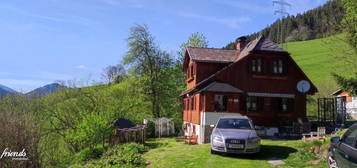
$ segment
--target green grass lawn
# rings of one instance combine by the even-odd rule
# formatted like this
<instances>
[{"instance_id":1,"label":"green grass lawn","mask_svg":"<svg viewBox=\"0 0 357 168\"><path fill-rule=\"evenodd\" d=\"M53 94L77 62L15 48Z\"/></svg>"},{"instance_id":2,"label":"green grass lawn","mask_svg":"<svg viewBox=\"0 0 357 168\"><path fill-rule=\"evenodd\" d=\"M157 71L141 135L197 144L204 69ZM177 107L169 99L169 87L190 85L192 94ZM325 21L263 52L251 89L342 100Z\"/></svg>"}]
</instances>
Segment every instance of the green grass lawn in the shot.
<instances>
[{"instance_id":1,"label":"green grass lawn","mask_svg":"<svg viewBox=\"0 0 357 168\"><path fill-rule=\"evenodd\" d=\"M262 148L260 154L250 155L211 155L209 144L199 145L188 145L181 142L176 142L174 138L164 138L160 139L152 139L146 142L151 149L143 155L149 165L148 167L177 168L187 167L198 168L204 167L205 168L224 168L228 167L241 168L259 168L272 167L267 161L268 159L275 158L282 159L286 164L277 167L282 168L295 167L299 168L306 167L323 168L327 167L326 161L322 160L316 165L314 165L309 161L318 159L310 152L306 152L305 148L300 140L288 140L284 141L262 140Z\"/></svg>"}]
</instances>

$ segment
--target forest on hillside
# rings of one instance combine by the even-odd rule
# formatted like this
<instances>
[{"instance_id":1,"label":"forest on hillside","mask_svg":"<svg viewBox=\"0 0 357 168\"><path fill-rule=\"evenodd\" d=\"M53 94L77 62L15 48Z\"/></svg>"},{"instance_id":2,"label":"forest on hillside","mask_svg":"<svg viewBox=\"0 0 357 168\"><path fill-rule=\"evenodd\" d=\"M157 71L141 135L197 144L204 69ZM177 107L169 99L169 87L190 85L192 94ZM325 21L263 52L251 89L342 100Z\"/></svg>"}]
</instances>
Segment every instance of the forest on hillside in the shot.
<instances>
[{"instance_id":1,"label":"forest on hillside","mask_svg":"<svg viewBox=\"0 0 357 168\"><path fill-rule=\"evenodd\" d=\"M296 16L288 16L281 20L278 20L264 29L260 31L247 36L249 40L255 39L257 36L262 35L276 42L280 41L278 39L282 33L282 42L302 41L326 37L342 32L341 22L344 17L344 10L343 5L341 0L331 0L324 5L301 14L297 14ZM235 41L226 45L224 48L229 49L234 49L235 45ZM281 34L279 32L279 26L283 30Z\"/></svg>"}]
</instances>

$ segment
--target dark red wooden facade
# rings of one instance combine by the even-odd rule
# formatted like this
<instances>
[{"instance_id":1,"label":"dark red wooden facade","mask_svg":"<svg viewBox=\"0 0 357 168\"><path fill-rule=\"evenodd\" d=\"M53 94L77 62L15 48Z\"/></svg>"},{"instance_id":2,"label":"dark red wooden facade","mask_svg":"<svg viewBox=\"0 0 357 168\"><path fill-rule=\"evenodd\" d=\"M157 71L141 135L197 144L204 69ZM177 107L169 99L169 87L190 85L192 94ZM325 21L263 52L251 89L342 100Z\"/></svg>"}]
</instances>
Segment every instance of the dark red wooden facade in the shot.
<instances>
[{"instance_id":1,"label":"dark red wooden facade","mask_svg":"<svg viewBox=\"0 0 357 168\"><path fill-rule=\"evenodd\" d=\"M250 117L256 125L267 126L287 125L300 120L306 120L306 95L317 92L316 88L307 77L290 56L288 52L279 52L268 50L260 50L250 49L246 47L249 53L242 57L244 51L231 51L237 54L233 62L224 62L207 60L199 60L190 55L190 51L186 52L184 67L183 69L187 75L187 90L182 94L183 106L183 120L190 123L197 124L201 124L200 117L201 112L227 112L238 113ZM215 81L228 84L243 91L242 93L234 93L215 91L217 92L208 92L202 91L202 88ZM311 89L306 93L302 93L297 90L297 83L302 80L311 82ZM224 110L217 110L216 105L215 95L222 95L224 99ZM259 67L261 72L253 72L252 66L257 64L253 61L260 59ZM278 73L274 73L278 63L282 68L282 72ZM211 55L211 59L215 59L214 56L215 51L211 53L207 49L207 55ZM264 43L264 39L260 38L255 44ZM253 95L248 94L259 94L259 96ZM255 104L253 109L250 105ZM285 97L289 96L293 95L293 97Z\"/></svg>"}]
</instances>

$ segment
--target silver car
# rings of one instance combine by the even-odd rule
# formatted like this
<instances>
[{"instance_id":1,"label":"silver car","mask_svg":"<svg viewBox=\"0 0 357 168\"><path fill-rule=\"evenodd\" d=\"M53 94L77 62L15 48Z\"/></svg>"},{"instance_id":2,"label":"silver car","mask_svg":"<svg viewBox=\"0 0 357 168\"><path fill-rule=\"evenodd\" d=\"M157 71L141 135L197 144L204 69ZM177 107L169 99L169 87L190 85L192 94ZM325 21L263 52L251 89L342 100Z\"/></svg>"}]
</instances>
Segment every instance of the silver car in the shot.
<instances>
[{"instance_id":1,"label":"silver car","mask_svg":"<svg viewBox=\"0 0 357 168\"><path fill-rule=\"evenodd\" d=\"M261 139L258 136L254 128L252 121L248 117L244 116L229 116L225 117L221 117L215 126L214 125L210 126L214 128L211 135L211 154L222 153L234 153L243 154L258 153L260 150L260 143Z\"/></svg>"}]
</instances>

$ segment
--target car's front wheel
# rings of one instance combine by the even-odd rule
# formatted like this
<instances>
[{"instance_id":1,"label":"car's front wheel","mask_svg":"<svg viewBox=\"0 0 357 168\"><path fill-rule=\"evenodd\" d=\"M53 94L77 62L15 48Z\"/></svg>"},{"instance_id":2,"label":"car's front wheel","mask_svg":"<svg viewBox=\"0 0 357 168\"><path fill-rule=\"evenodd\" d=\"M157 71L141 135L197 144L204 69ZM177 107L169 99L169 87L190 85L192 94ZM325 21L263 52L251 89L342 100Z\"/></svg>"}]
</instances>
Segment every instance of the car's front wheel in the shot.
<instances>
[{"instance_id":1,"label":"car's front wheel","mask_svg":"<svg viewBox=\"0 0 357 168\"><path fill-rule=\"evenodd\" d=\"M334 159L331 153L329 153L328 162L329 168L338 168L336 160Z\"/></svg>"},{"instance_id":2,"label":"car's front wheel","mask_svg":"<svg viewBox=\"0 0 357 168\"><path fill-rule=\"evenodd\" d=\"M211 154L218 154L218 152L211 149Z\"/></svg>"}]
</instances>

